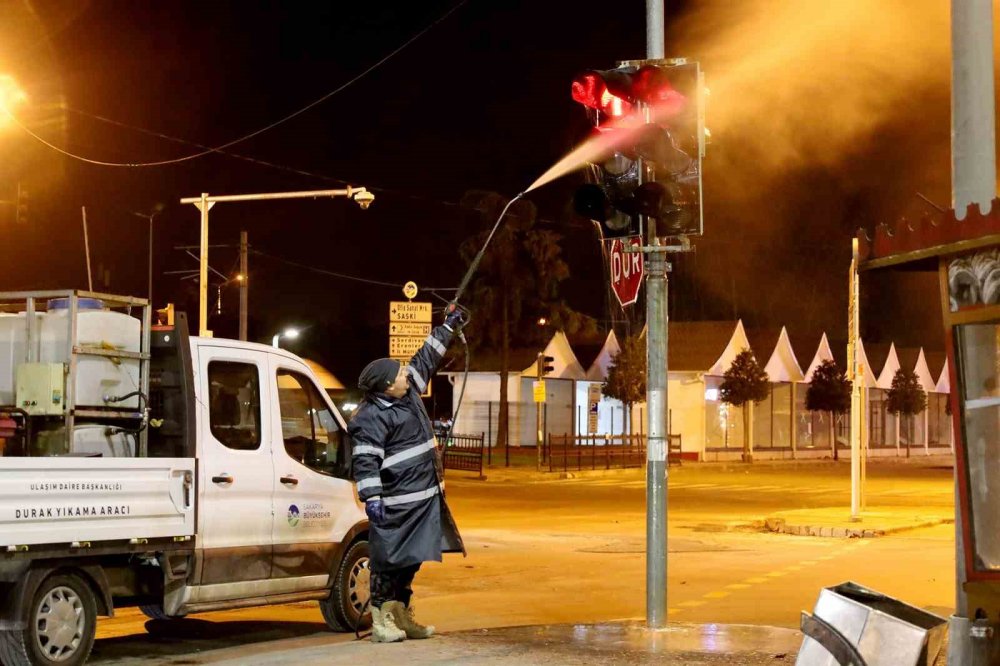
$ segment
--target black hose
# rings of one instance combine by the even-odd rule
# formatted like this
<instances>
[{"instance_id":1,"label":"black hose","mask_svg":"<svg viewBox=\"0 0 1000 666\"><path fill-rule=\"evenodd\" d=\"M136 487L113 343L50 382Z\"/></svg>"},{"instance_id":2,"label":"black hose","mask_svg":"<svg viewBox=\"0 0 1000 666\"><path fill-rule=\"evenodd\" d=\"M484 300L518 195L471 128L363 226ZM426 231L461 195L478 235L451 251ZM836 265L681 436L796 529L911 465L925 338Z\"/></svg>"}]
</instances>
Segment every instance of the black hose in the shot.
<instances>
[{"instance_id":1,"label":"black hose","mask_svg":"<svg viewBox=\"0 0 1000 666\"><path fill-rule=\"evenodd\" d=\"M459 396L445 440L442 450L446 450L450 444L453 431L463 400L468 377L470 369L470 352L468 343L464 334L460 332L458 336L464 347L465 355L465 369L463 375L462 385Z\"/></svg>"},{"instance_id":2,"label":"black hose","mask_svg":"<svg viewBox=\"0 0 1000 666\"><path fill-rule=\"evenodd\" d=\"M360 629L361 624L363 620L364 615L369 606L371 601L370 597L367 599L362 607L357 620L353 628L357 640L361 640Z\"/></svg>"},{"instance_id":3,"label":"black hose","mask_svg":"<svg viewBox=\"0 0 1000 666\"><path fill-rule=\"evenodd\" d=\"M511 205L526 194L526 192L520 192L505 205L482 247L475 256L464 276L453 298L448 307L449 311L458 307L458 301L470 282L478 267L491 241L498 229ZM458 336L465 348L465 367L462 386L452 417L452 421L443 446L443 452L450 444L452 433L459 414L470 370L470 355L469 346L464 334L460 332ZM506 377L500 380L505 381Z\"/></svg>"}]
</instances>

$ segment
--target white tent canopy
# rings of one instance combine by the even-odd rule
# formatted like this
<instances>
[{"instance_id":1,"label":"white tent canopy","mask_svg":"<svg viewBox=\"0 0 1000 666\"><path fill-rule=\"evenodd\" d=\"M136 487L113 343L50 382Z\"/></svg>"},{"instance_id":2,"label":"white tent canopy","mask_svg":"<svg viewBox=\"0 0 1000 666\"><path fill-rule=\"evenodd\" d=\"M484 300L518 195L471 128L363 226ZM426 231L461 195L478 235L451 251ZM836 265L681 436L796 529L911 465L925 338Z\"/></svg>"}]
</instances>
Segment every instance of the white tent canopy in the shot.
<instances>
[{"instance_id":1,"label":"white tent canopy","mask_svg":"<svg viewBox=\"0 0 1000 666\"><path fill-rule=\"evenodd\" d=\"M743 325L742 320L739 320L728 344L722 354L712 367L705 374L716 376L722 376L728 370L736 356L742 351L746 349L750 349L750 344Z\"/></svg>"},{"instance_id":2,"label":"white tent canopy","mask_svg":"<svg viewBox=\"0 0 1000 666\"><path fill-rule=\"evenodd\" d=\"M785 327L782 327L777 343L764 369L772 383L781 383L798 382L802 380L804 376L796 358Z\"/></svg>"},{"instance_id":3,"label":"white tent canopy","mask_svg":"<svg viewBox=\"0 0 1000 666\"><path fill-rule=\"evenodd\" d=\"M606 379L613 357L619 353L621 348L613 329L608 335L599 353L585 374L586 380L602 382Z\"/></svg>"},{"instance_id":4,"label":"white tent canopy","mask_svg":"<svg viewBox=\"0 0 1000 666\"><path fill-rule=\"evenodd\" d=\"M807 370L804 374L803 381L807 382L811 382L813 375L817 369L823 362L834 359L827 336L824 332L811 362Z\"/></svg>"},{"instance_id":5,"label":"white tent canopy","mask_svg":"<svg viewBox=\"0 0 1000 666\"><path fill-rule=\"evenodd\" d=\"M896 373L901 367L895 347L894 343L892 343L887 357L885 363L876 383L876 386L881 389L887 390L891 388L893 379Z\"/></svg>"},{"instance_id":6,"label":"white tent canopy","mask_svg":"<svg viewBox=\"0 0 1000 666\"><path fill-rule=\"evenodd\" d=\"M547 376L550 378L582 380L586 379L586 374L574 353L564 332L558 330L550 340L542 352L545 355L553 357L553 372ZM534 377L537 371L536 364L532 363L520 373L525 377Z\"/></svg>"},{"instance_id":7,"label":"white tent canopy","mask_svg":"<svg viewBox=\"0 0 1000 666\"><path fill-rule=\"evenodd\" d=\"M923 348L921 348L918 357L914 371L922 388L926 392L931 392L935 391L936 385L931 375L929 367L926 360Z\"/></svg>"}]
</instances>

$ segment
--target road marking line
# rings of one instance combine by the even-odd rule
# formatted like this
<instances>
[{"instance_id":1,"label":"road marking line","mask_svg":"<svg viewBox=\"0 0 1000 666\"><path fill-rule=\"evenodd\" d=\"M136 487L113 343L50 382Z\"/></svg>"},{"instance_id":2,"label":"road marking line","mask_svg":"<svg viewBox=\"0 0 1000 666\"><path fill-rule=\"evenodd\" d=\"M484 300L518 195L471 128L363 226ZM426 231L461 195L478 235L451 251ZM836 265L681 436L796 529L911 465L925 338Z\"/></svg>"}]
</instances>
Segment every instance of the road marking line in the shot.
<instances>
[{"instance_id":1,"label":"road marking line","mask_svg":"<svg viewBox=\"0 0 1000 666\"><path fill-rule=\"evenodd\" d=\"M683 608L668 608L667 613L668 611L668 616L676 615L677 614L683 612Z\"/></svg>"},{"instance_id":2,"label":"road marking line","mask_svg":"<svg viewBox=\"0 0 1000 666\"><path fill-rule=\"evenodd\" d=\"M817 560L805 560L800 563L803 565L814 565L818 563Z\"/></svg>"},{"instance_id":3,"label":"road marking line","mask_svg":"<svg viewBox=\"0 0 1000 666\"><path fill-rule=\"evenodd\" d=\"M719 590L721 591L715 591L706 594L702 596L707 599L719 599L724 598L730 595L731 593L727 591Z\"/></svg>"},{"instance_id":4,"label":"road marking line","mask_svg":"<svg viewBox=\"0 0 1000 666\"><path fill-rule=\"evenodd\" d=\"M787 575L787 571L775 571L764 574L765 577L770 578L774 578L781 577Z\"/></svg>"},{"instance_id":5,"label":"road marking line","mask_svg":"<svg viewBox=\"0 0 1000 666\"><path fill-rule=\"evenodd\" d=\"M678 606L685 607L695 607L707 604L702 600L691 600L679 603Z\"/></svg>"},{"instance_id":6,"label":"road marking line","mask_svg":"<svg viewBox=\"0 0 1000 666\"><path fill-rule=\"evenodd\" d=\"M790 565L785 568L787 572L788 571L791 572L798 571L802 570L804 567L800 565Z\"/></svg>"},{"instance_id":7,"label":"road marking line","mask_svg":"<svg viewBox=\"0 0 1000 666\"><path fill-rule=\"evenodd\" d=\"M752 577L745 579L745 583L757 584L764 583L768 582L768 579L763 577Z\"/></svg>"},{"instance_id":8,"label":"road marking line","mask_svg":"<svg viewBox=\"0 0 1000 666\"><path fill-rule=\"evenodd\" d=\"M731 589L737 590L748 589L753 586L748 584L742 583L734 583L732 584L726 585L726 588Z\"/></svg>"}]
</instances>

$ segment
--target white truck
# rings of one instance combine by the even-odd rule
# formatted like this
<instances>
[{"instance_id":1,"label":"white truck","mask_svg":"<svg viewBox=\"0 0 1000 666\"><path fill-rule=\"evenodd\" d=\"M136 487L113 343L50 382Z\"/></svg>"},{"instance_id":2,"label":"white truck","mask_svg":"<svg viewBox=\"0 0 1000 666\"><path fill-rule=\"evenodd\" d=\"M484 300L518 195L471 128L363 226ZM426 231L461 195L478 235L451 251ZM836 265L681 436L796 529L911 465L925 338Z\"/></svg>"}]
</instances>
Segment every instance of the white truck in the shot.
<instances>
[{"instance_id":1,"label":"white truck","mask_svg":"<svg viewBox=\"0 0 1000 666\"><path fill-rule=\"evenodd\" d=\"M151 326L151 307L142 299L80 292L21 292L0 294L0 382L0 658L5 666L83 664L92 649L98 616L112 616L118 607L137 606L151 618L168 619L198 612L317 599L329 628L344 632L371 621L364 612L369 593L367 521L350 479L350 446L344 421L306 363L289 352L263 345L220 339L189 337L183 314L167 325Z\"/></svg>"}]
</instances>

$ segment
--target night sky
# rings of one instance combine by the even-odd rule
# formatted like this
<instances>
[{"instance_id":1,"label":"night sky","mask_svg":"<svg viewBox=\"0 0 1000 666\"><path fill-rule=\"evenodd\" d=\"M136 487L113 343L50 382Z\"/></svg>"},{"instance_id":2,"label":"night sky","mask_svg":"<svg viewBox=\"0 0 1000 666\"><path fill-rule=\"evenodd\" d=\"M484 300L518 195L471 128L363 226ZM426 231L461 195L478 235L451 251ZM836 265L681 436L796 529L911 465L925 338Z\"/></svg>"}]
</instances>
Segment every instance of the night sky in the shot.
<instances>
[{"instance_id":1,"label":"night sky","mask_svg":"<svg viewBox=\"0 0 1000 666\"><path fill-rule=\"evenodd\" d=\"M187 196L366 186L378 197L367 212L345 199L217 205L212 211L211 243L235 245L243 228L257 253L250 257L250 339L265 341L287 324L310 326L290 349L324 363L349 386L367 360L386 353L387 301L401 297L399 290L311 273L279 259L378 281L445 287L456 285L464 271L456 246L486 224L456 204L467 190L521 191L587 134L586 118L569 97L569 83L578 71L645 55L645 2L549 1L372 3L136 2L129 0L8 0L0 6L0 71L14 76L30 97L17 115L24 124L59 148L100 161L141 162L178 158L240 137L288 115L347 82L432 24L425 34L372 72L309 111L261 135L208 156L165 167L123 168L97 166L62 156L8 123L0 127L0 199L11 199L19 181L31 194L30 224L17 227L3 210L0 243L10 251L0 266L0 289L87 287L80 208L86 205L96 289L141 295L146 291L148 220L137 215L165 206L155 218L154 299L158 307L171 300L197 318L197 284L164 273L198 266L176 246L198 243L198 211L177 201ZM705 168L706 233L695 254L677 260L671 286L671 314L678 319L744 318L750 326L787 326L801 333L845 337L846 275L853 229L914 211L916 191L947 207L949 201L947 24L934 4L885 0L874 13L900 12L896 36L923 40L905 62L888 59L891 72L829 62L841 53L897 52L855 0L834 16L819 1L762 2L729 13L725 2L668 2L668 55L701 59L712 94L707 123L714 133ZM572 275L563 288L570 304L607 324L613 315L595 236L588 222L572 215L569 202L583 175L575 174L531 194L545 226L561 232ZM941 348L938 304L933 279L877 277L867 293L864 325L871 339ZM233 285L222 290L222 312L210 321L217 336L235 336L239 293ZM224 274L235 275L236 249L218 248L210 263ZM789 52L770 54L787 35ZM814 56L825 66L808 71Z\"/></svg>"}]
</instances>

